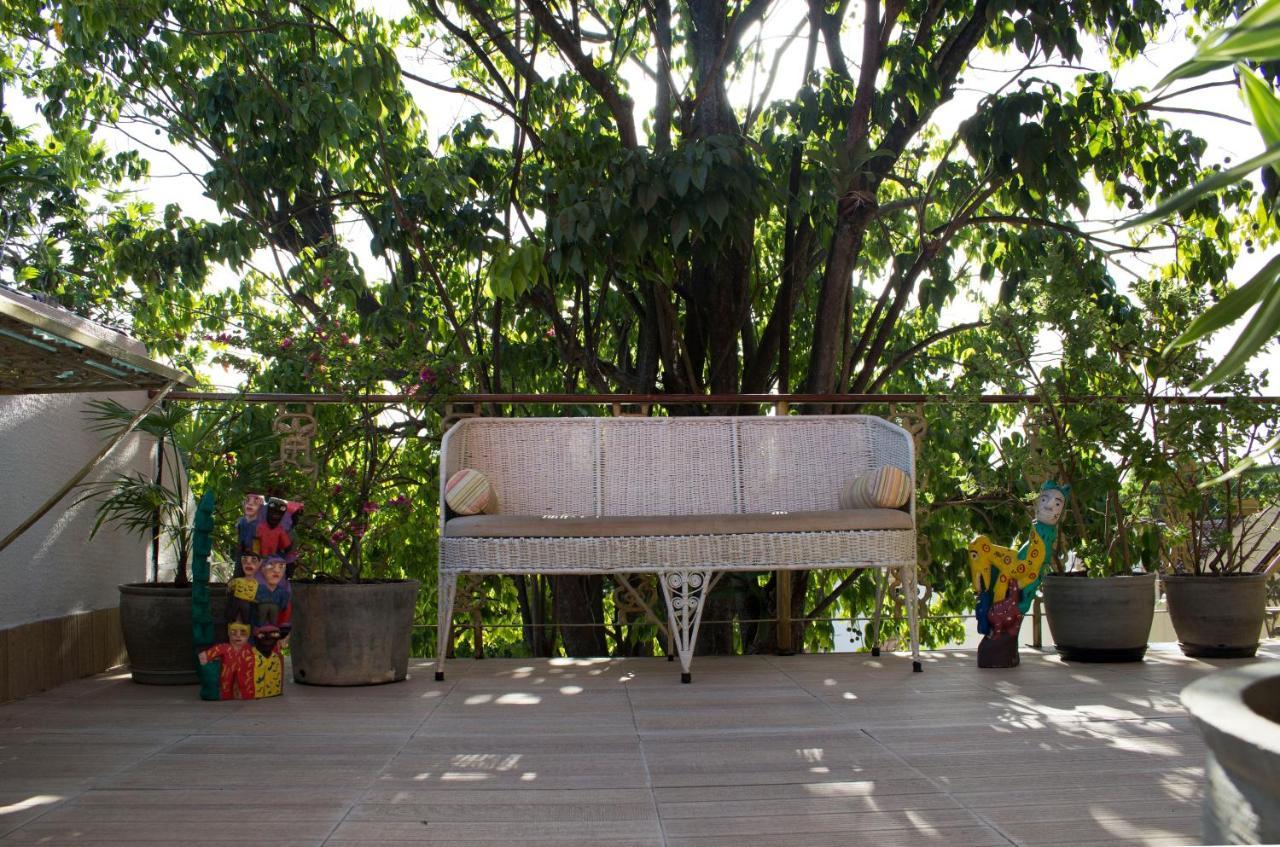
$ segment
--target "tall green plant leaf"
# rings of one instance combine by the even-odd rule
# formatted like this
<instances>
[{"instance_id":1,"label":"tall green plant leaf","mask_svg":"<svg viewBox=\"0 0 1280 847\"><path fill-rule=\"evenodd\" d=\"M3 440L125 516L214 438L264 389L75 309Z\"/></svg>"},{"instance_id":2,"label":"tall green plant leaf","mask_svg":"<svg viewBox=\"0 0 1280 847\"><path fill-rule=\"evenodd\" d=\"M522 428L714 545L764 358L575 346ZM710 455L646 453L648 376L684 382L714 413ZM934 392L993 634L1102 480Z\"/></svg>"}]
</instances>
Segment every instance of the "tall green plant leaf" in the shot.
<instances>
[{"instance_id":1,"label":"tall green plant leaf","mask_svg":"<svg viewBox=\"0 0 1280 847\"><path fill-rule=\"evenodd\" d=\"M1178 80L1201 75L1234 64L1242 59L1262 62L1280 58L1280 0L1265 0L1240 18L1234 26L1218 30L1205 38L1192 58L1173 70L1156 87L1163 88Z\"/></svg>"}]
</instances>

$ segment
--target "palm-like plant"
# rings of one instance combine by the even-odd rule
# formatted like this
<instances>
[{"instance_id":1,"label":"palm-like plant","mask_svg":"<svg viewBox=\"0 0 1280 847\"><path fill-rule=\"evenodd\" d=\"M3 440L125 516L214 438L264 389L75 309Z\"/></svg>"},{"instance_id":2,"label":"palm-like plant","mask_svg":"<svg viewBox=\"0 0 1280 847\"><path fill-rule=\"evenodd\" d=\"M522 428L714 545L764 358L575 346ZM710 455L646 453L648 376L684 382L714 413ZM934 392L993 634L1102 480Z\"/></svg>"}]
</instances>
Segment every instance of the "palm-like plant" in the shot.
<instances>
[{"instance_id":1,"label":"palm-like plant","mask_svg":"<svg viewBox=\"0 0 1280 847\"><path fill-rule=\"evenodd\" d=\"M1235 66L1242 93L1267 150L1234 167L1225 169L1187 189L1163 200L1156 208L1126 223L1126 227L1160 222L1192 206L1213 193L1242 180L1258 169L1269 169L1280 175L1280 99L1266 82L1248 65L1280 61L1280 0L1264 0L1241 17L1235 25L1206 36L1192 58L1173 70L1156 87L1165 90L1172 82ZM1216 384L1239 372L1251 357L1280 334L1280 255L1275 255L1245 284L1232 291L1196 319L1169 347L1169 352L1194 343L1244 317L1254 306L1258 308L1240 331L1228 355L1192 386L1197 391ZM1280 440L1272 440L1266 448L1274 447Z\"/></svg>"},{"instance_id":2,"label":"palm-like plant","mask_svg":"<svg viewBox=\"0 0 1280 847\"><path fill-rule=\"evenodd\" d=\"M188 586L195 502L192 495L193 457L197 457L198 471L194 471L203 490L224 491L235 484L235 466L226 458L254 448L272 437L268 430L232 426L232 419L242 413L224 408L209 410L178 404L159 406L142 419L136 429L155 437L161 452L154 477L139 471L84 485L86 492L76 503L95 499L97 514L90 539L105 525L111 525L144 538L150 534L154 540L153 553L158 558L160 537L167 540L176 557L175 586ZM87 412L91 428L109 438L129 423L135 412L113 400L92 401ZM219 500L233 502L235 498L219 496Z\"/></svg>"}]
</instances>

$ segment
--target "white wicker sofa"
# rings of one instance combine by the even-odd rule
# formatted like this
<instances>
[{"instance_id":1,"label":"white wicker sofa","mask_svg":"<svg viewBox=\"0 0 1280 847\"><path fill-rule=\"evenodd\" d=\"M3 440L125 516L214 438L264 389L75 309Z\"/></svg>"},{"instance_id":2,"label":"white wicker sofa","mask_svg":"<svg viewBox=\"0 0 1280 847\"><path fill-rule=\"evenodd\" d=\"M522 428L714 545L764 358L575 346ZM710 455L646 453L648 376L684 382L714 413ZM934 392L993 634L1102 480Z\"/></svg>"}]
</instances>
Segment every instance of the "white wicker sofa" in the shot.
<instances>
[{"instance_id":1,"label":"white wicker sofa","mask_svg":"<svg viewBox=\"0 0 1280 847\"><path fill-rule=\"evenodd\" d=\"M691 681L690 666L705 596L721 572L831 568L897 568L908 598L916 592L916 541L914 496L905 509L840 510L838 497L850 478L889 464L914 476L913 438L903 428L874 416L823 416L642 418L467 418L454 425L442 439L437 680L442 680L459 574L528 574L657 573L667 607L669 631L682 665L682 682ZM479 470L490 479L498 502L497 513L446 519L444 481L463 467ZM914 671L921 670L915 603L907 605Z\"/></svg>"}]
</instances>

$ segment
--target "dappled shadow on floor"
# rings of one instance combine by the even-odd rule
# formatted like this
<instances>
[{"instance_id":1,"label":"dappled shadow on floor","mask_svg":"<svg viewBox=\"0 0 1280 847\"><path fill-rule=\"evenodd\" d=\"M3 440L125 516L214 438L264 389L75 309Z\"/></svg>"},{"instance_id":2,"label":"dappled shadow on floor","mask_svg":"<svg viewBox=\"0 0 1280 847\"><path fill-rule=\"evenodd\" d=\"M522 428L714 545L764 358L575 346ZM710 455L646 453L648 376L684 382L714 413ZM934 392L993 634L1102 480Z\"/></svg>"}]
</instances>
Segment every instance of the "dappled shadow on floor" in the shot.
<instances>
[{"instance_id":1,"label":"dappled shadow on floor","mask_svg":"<svg viewBox=\"0 0 1280 847\"><path fill-rule=\"evenodd\" d=\"M435 683L428 663L416 663L407 682L379 687L336 689L289 685L283 698L245 703L201 703L194 689L136 686L118 673L82 681L0 708L0 844L182 843L186 846L259 843L269 819L272 845L441 844L715 845L726 844L1028 845L1093 843L1192 844L1198 842L1203 748L1177 698L1180 689L1215 666L1157 649L1140 665L1068 665L1051 656L1026 651L1019 669L979 671L971 651L929 654L924 674L913 674L906 656L699 657L693 685L679 685L677 667L660 659L454 661L447 682Z\"/></svg>"}]
</instances>

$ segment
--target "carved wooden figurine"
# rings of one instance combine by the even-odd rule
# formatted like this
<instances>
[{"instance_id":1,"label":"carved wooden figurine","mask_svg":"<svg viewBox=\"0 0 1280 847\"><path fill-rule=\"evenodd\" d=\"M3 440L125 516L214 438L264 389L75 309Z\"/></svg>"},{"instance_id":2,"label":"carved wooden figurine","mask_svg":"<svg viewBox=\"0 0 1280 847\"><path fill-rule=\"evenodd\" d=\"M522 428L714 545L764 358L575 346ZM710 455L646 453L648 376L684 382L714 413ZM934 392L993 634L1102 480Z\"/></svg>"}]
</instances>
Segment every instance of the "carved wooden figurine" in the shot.
<instances>
[{"instance_id":1,"label":"carved wooden figurine","mask_svg":"<svg viewBox=\"0 0 1280 847\"><path fill-rule=\"evenodd\" d=\"M194 562L193 619L203 700L244 700L280 696L283 692L284 667L282 645L290 630L291 594L286 565L296 559L298 547L291 528L303 505L275 498L266 501L259 495L249 495L244 500L243 515L237 522L237 565L234 577L227 582L226 641L218 644L208 596L209 567L207 554L212 526L213 496L206 494L196 521L196 540L204 545L204 559Z\"/></svg>"},{"instance_id":2,"label":"carved wooden figurine","mask_svg":"<svg viewBox=\"0 0 1280 847\"><path fill-rule=\"evenodd\" d=\"M978 666L985 668L1015 667L1019 664L1017 638L1022 618L1029 610L1038 588L1049 568L1053 546L1069 486L1050 481L1042 485L1030 539L1017 550L995 545L987 536L979 536L968 547L972 580L978 599L976 610L978 629L984 636L978 650Z\"/></svg>"}]
</instances>

